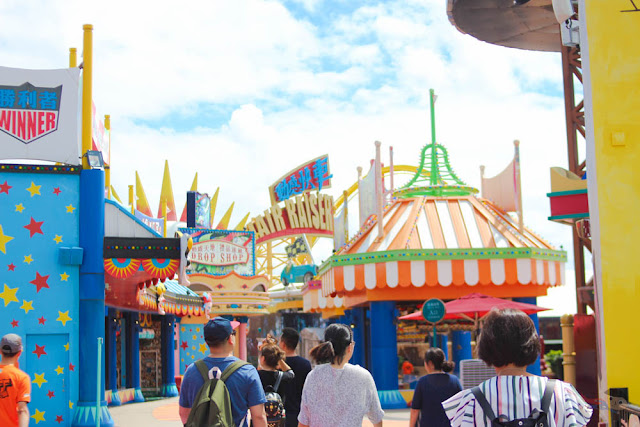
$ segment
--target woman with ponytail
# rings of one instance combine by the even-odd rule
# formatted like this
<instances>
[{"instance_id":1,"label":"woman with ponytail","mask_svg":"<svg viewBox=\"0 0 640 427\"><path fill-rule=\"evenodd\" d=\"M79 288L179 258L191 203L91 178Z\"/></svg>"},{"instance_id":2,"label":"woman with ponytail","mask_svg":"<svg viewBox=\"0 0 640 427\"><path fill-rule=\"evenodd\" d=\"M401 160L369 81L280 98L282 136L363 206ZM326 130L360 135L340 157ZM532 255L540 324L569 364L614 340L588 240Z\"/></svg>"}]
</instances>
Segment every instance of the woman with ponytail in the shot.
<instances>
[{"instance_id":1,"label":"woman with ponytail","mask_svg":"<svg viewBox=\"0 0 640 427\"><path fill-rule=\"evenodd\" d=\"M416 387L411 407L410 420L409 427L416 427L419 415L420 415L420 427L450 427L450 422L445 413L442 403L462 390L461 384L456 376L449 374L454 368L454 362L446 361L444 353L440 348L431 347L426 351L424 359L424 364L427 374L420 379Z\"/></svg>"},{"instance_id":2,"label":"woman with ponytail","mask_svg":"<svg viewBox=\"0 0 640 427\"><path fill-rule=\"evenodd\" d=\"M298 417L299 427L326 427L330 426L351 427L361 427L365 414L375 427L381 427L384 414L382 410L373 378L368 371L359 366L348 363L353 354L354 346L352 329L348 326L343 324L332 324L326 328L324 342L313 348L310 353L317 365L308 375L303 388L300 412Z\"/></svg>"}]
</instances>

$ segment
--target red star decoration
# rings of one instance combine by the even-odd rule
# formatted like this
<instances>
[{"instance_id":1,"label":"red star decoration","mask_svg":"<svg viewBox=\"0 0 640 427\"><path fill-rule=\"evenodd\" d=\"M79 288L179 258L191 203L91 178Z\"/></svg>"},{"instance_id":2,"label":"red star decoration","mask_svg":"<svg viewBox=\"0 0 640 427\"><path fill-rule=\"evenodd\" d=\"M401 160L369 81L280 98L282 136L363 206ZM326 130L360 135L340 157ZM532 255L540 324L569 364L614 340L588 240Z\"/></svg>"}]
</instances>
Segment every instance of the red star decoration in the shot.
<instances>
[{"instance_id":1,"label":"red star decoration","mask_svg":"<svg viewBox=\"0 0 640 427\"><path fill-rule=\"evenodd\" d=\"M18 321L14 319L15 320L12 320L11 324L13 328L18 327L19 321Z\"/></svg>"},{"instance_id":2,"label":"red star decoration","mask_svg":"<svg viewBox=\"0 0 640 427\"><path fill-rule=\"evenodd\" d=\"M16 266L12 263L8 265L8 271L15 271Z\"/></svg>"},{"instance_id":3,"label":"red star decoration","mask_svg":"<svg viewBox=\"0 0 640 427\"><path fill-rule=\"evenodd\" d=\"M43 355L47 355L46 351L45 350L45 346L40 346L36 344L36 350L32 352L32 353L37 355L38 359Z\"/></svg>"},{"instance_id":4,"label":"red star decoration","mask_svg":"<svg viewBox=\"0 0 640 427\"><path fill-rule=\"evenodd\" d=\"M36 285L37 289L37 293L43 288L49 288L47 281L50 275L42 276L38 273L40 272L36 272L36 279L28 283L30 283Z\"/></svg>"},{"instance_id":5,"label":"red star decoration","mask_svg":"<svg viewBox=\"0 0 640 427\"><path fill-rule=\"evenodd\" d=\"M47 395L50 399L54 397L55 395L53 391L52 390L49 390L48 394L47 392Z\"/></svg>"},{"instance_id":6,"label":"red star decoration","mask_svg":"<svg viewBox=\"0 0 640 427\"><path fill-rule=\"evenodd\" d=\"M70 363L69 365L69 369L70 371L74 371L75 367L74 365Z\"/></svg>"},{"instance_id":7,"label":"red star decoration","mask_svg":"<svg viewBox=\"0 0 640 427\"><path fill-rule=\"evenodd\" d=\"M59 187L55 187L57 188L54 188L53 192L55 195L59 195L61 192L60 188Z\"/></svg>"},{"instance_id":8,"label":"red star decoration","mask_svg":"<svg viewBox=\"0 0 640 427\"><path fill-rule=\"evenodd\" d=\"M56 422L60 424L62 421L63 423L63 417L61 415L57 415L56 418Z\"/></svg>"},{"instance_id":9,"label":"red star decoration","mask_svg":"<svg viewBox=\"0 0 640 427\"><path fill-rule=\"evenodd\" d=\"M44 234L41 229L41 227L44 222L45 221L38 222L36 221L31 217L30 223L22 228L27 228L30 232L30 238L32 238L36 233L40 234Z\"/></svg>"},{"instance_id":10,"label":"red star decoration","mask_svg":"<svg viewBox=\"0 0 640 427\"><path fill-rule=\"evenodd\" d=\"M39 324L45 325L46 320L43 315L42 317L38 319Z\"/></svg>"},{"instance_id":11,"label":"red star decoration","mask_svg":"<svg viewBox=\"0 0 640 427\"><path fill-rule=\"evenodd\" d=\"M9 189L13 188L7 184L7 182L6 180L4 184L0 184L0 193L4 193L9 194Z\"/></svg>"},{"instance_id":12,"label":"red star decoration","mask_svg":"<svg viewBox=\"0 0 640 427\"><path fill-rule=\"evenodd\" d=\"M184 350L186 350L188 347L188 345L186 341L182 341L182 344L179 346Z\"/></svg>"}]
</instances>

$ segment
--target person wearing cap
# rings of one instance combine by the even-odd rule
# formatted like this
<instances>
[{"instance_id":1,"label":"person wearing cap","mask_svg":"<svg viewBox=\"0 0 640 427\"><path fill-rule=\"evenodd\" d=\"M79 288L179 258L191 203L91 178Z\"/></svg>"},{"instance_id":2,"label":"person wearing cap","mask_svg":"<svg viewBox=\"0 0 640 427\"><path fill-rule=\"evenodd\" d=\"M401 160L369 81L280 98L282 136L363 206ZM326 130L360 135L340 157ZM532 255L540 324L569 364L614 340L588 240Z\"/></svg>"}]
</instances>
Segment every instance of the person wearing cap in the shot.
<instances>
[{"instance_id":1,"label":"person wearing cap","mask_svg":"<svg viewBox=\"0 0 640 427\"><path fill-rule=\"evenodd\" d=\"M30 401L31 385L30 377L17 367L18 360L22 352L22 341L19 335L13 334L6 334L0 341L0 351L2 356L0 362L0 426L6 426L27 427L29 424L29 411L27 405Z\"/></svg>"},{"instance_id":2,"label":"person wearing cap","mask_svg":"<svg viewBox=\"0 0 640 427\"><path fill-rule=\"evenodd\" d=\"M250 412L253 427L267 427L267 421L264 406L266 399L258 372L252 365L246 365L241 367L226 380L225 384L229 392L234 423L238 427L248 427L247 411ZM209 348L210 354L203 359L209 369L218 369L222 372L239 358L232 356L235 343L235 329L240 322L232 322L220 316L210 320L204 327L204 339ZM179 403L179 414L184 425L187 420L196 395L205 382L194 363L186 369L181 385Z\"/></svg>"}]
</instances>

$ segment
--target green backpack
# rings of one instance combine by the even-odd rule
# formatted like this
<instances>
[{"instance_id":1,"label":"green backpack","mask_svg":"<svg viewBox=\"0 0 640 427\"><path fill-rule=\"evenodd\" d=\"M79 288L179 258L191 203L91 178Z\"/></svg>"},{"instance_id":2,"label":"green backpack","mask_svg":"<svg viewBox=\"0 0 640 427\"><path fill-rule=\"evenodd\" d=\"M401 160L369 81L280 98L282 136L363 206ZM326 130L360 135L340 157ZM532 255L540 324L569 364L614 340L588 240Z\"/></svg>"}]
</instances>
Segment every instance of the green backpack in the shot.
<instances>
[{"instance_id":1,"label":"green backpack","mask_svg":"<svg viewBox=\"0 0 640 427\"><path fill-rule=\"evenodd\" d=\"M204 383L196 395L185 427L235 427L231 407L231 403L228 390L224 382L237 370L241 367L248 364L241 360L235 361L225 369L219 379L213 378L209 378L209 369L203 360L199 360L194 363L204 379Z\"/></svg>"}]
</instances>

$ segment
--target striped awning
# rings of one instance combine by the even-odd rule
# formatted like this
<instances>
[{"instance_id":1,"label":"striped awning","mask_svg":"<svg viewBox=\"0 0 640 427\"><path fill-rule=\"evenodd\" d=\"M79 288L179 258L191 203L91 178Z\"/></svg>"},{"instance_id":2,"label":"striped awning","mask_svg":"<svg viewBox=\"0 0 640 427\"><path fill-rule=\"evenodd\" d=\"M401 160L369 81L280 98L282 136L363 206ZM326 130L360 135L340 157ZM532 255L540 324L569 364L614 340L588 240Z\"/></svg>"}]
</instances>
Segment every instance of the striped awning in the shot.
<instances>
[{"instance_id":1,"label":"striped awning","mask_svg":"<svg viewBox=\"0 0 640 427\"><path fill-rule=\"evenodd\" d=\"M303 295L303 308L304 312L322 312L324 317L329 317L335 315L342 315L345 307L344 298L337 296L324 296L321 289L307 290Z\"/></svg>"},{"instance_id":2,"label":"striped awning","mask_svg":"<svg viewBox=\"0 0 640 427\"><path fill-rule=\"evenodd\" d=\"M526 258L508 259L455 259L396 261L337 266L328 270L321 275L323 285L322 292L324 296L336 295L359 290L382 288L438 286L446 287L450 286L503 285L536 285L555 286L565 284L563 261L556 261Z\"/></svg>"}]
</instances>

